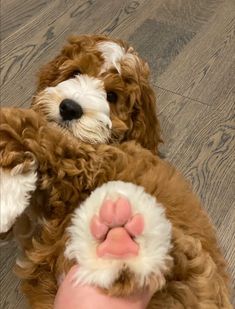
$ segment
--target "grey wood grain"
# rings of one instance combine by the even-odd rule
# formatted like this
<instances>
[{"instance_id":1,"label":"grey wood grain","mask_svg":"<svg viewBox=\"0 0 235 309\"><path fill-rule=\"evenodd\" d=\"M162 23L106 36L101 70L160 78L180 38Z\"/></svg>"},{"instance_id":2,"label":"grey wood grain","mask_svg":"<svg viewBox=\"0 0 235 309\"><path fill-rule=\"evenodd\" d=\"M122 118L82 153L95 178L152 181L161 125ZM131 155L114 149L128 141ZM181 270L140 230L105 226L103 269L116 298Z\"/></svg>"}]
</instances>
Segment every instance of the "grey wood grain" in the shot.
<instances>
[{"instance_id":1,"label":"grey wood grain","mask_svg":"<svg viewBox=\"0 0 235 309\"><path fill-rule=\"evenodd\" d=\"M222 3L217 9L215 14L211 18L200 30L193 40L190 41L162 75L156 80L156 84L161 87L172 91L187 97L189 97L211 105L221 104L224 99L231 98L230 107L234 103L235 67L235 1L227 0Z\"/></svg>"},{"instance_id":2,"label":"grey wood grain","mask_svg":"<svg viewBox=\"0 0 235 309\"><path fill-rule=\"evenodd\" d=\"M163 136L166 141L163 149L167 149L166 155L169 161L173 163L185 176L191 183L194 190L201 200L203 206L216 227L220 246L226 257L228 262L228 268L231 275L233 292L235 287L235 267L234 269L235 255L235 183L234 177L235 171L235 129L234 114L228 109L226 100L224 101L223 110L221 106L208 106L180 96L165 90L157 89L158 94L159 114L162 126Z\"/></svg>"},{"instance_id":3,"label":"grey wood grain","mask_svg":"<svg viewBox=\"0 0 235 309\"><path fill-rule=\"evenodd\" d=\"M195 34L194 32L187 30L172 24L168 24L158 21L154 19L146 19L142 25L130 36L129 41L134 45L137 50L148 62L151 68L152 72L152 76L155 80L165 71L168 66L187 44L191 41Z\"/></svg>"},{"instance_id":4,"label":"grey wood grain","mask_svg":"<svg viewBox=\"0 0 235 309\"><path fill-rule=\"evenodd\" d=\"M203 25L207 23L211 16L215 13L217 9L220 4L224 3L224 0L194 0L196 1L188 0L165 0L160 6L157 10L153 10L152 14L158 22L162 22L168 24L172 24L188 31L197 32Z\"/></svg>"},{"instance_id":5,"label":"grey wood grain","mask_svg":"<svg viewBox=\"0 0 235 309\"><path fill-rule=\"evenodd\" d=\"M1 3L0 17L1 21L1 27L0 31L2 40L9 36L13 33L17 31L27 23L35 18L35 12L39 13L41 11L45 10L49 1L43 0L26 0L22 1L8 0L2 0Z\"/></svg>"},{"instance_id":6,"label":"grey wood grain","mask_svg":"<svg viewBox=\"0 0 235 309\"><path fill-rule=\"evenodd\" d=\"M17 246L13 241L9 241L9 243L4 246L0 246L0 304L0 308L3 309L19 309L17 308L27 309L28 307L27 303L20 289L20 282L18 278L17 279L12 270L17 256Z\"/></svg>"}]
</instances>

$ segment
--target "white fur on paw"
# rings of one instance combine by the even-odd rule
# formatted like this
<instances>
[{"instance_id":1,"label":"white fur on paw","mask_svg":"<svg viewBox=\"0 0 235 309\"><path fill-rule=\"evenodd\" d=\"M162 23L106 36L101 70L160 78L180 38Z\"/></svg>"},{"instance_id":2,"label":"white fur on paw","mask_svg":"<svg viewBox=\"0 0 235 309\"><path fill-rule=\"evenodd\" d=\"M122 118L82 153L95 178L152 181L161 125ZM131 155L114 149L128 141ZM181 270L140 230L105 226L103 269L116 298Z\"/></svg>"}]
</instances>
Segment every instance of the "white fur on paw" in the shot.
<instances>
[{"instance_id":1,"label":"white fur on paw","mask_svg":"<svg viewBox=\"0 0 235 309\"><path fill-rule=\"evenodd\" d=\"M30 197L30 193L36 189L37 174L34 169L32 171L23 174L19 173L20 167L16 166L13 170L8 170L0 168L0 233L7 232L12 226L19 215L22 214L25 209L29 204Z\"/></svg>"},{"instance_id":2,"label":"white fur on paw","mask_svg":"<svg viewBox=\"0 0 235 309\"><path fill-rule=\"evenodd\" d=\"M91 284L104 288L109 288L119 276L121 270L127 268L135 274L140 286L143 286L150 276L154 275L159 278L162 278L167 269L170 258L169 253L171 246L171 223L166 219L164 209L161 204L157 202L155 198L145 192L143 187L137 186L131 183L127 183L119 181L112 181L96 189L84 202L80 207L75 210L70 227L67 229L70 237L66 247L65 256L69 259L74 259L79 265L79 271L76 275L75 281L78 283ZM105 259L97 256L97 248L99 241L95 239L91 232L90 225L92 219L96 214L98 217L101 206L106 199L116 200L119 196L128 198L132 208L132 215L141 214L144 219L144 229L141 235L135 237L135 241L139 247L139 252L137 256L129 257L125 259L114 259L116 258Z\"/></svg>"}]
</instances>

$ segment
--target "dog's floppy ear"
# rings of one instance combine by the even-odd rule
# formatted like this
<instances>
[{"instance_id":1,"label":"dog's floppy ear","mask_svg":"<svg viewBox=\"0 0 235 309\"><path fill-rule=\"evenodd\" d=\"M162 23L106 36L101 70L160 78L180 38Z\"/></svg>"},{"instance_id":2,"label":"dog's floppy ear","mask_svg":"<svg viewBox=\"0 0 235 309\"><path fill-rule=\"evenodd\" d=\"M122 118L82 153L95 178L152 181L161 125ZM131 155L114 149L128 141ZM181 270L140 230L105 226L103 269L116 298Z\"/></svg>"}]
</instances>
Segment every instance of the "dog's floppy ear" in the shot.
<instances>
[{"instance_id":1,"label":"dog's floppy ear","mask_svg":"<svg viewBox=\"0 0 235 309\"><path fill-rule=\"evenodd\" d=\"M135 100L133 107L131 118L132 118L132 127L127 134L129 139L133 139L140 143L144 147L154 152L154 153L158 153L158 146L162 141L160 134L160 127L159 122L157 116L157 112L156 99L154 91L150 85L148 80L147 76L142 76L142 80L139 81L139 89L133 95L133 100Z\"/></svg>"}]
</instances>

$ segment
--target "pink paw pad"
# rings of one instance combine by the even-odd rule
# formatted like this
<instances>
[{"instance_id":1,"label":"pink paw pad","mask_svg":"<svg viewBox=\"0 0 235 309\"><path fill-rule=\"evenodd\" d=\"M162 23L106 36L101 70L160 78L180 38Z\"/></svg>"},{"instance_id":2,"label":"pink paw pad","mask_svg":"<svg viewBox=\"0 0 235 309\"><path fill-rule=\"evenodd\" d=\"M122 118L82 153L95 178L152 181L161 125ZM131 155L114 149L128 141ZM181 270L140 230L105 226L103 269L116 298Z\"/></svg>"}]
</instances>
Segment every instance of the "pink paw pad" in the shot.
<instances>
[{"instance_id":1,"label":"pink paw pad","mask_svg":"<svg viewBox=\"0 0 235 309\"><path fill-rule=\"evenodd\" d=\"M98 217L96 214L92 219L90 225L91 233L95 239L101 241L97 248L97 256L105 258L115 258L120 259L138 255L139 250L139 246L133 239L133 238L142 234L144 227L144 220L141 214L132 215L131 205L127 199L123 197L119 197L116 201L109 200L105 200L101 208Z\"/></svg>"}]
</instances>

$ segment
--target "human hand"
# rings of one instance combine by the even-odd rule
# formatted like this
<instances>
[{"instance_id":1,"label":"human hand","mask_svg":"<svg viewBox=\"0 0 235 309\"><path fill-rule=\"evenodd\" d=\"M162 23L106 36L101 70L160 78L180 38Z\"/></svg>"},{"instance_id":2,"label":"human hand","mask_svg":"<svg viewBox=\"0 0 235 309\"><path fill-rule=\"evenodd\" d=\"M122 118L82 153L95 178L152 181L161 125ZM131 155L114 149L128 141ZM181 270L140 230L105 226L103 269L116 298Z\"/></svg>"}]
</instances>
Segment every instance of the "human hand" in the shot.
<instances>
[{"instance_id":1,"label":"human hand","mask_svg":"<svg viewBox=\"0 0 235 309\"><path fill-rule=\"evenodd\" d=\"M145 291L138 291L133 295L126 297L112 297L105 294L99 289L95 287L87 285L74 285L73 280L73 276L76 271L78 271L78 266L73 266L61 284L58 291L56 296L54 305L54 309L106 309L145 309L147 306L153 294L153 292L147 290Z\"/></svg>"}]
</instances>

